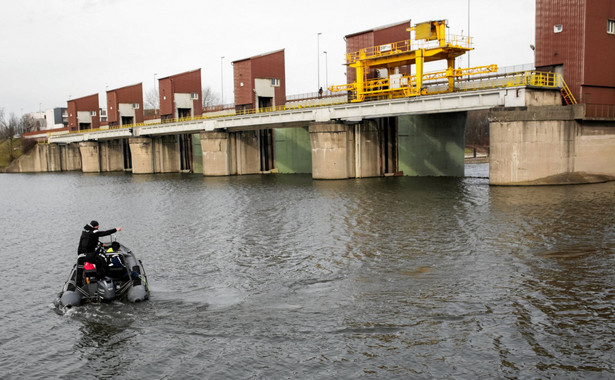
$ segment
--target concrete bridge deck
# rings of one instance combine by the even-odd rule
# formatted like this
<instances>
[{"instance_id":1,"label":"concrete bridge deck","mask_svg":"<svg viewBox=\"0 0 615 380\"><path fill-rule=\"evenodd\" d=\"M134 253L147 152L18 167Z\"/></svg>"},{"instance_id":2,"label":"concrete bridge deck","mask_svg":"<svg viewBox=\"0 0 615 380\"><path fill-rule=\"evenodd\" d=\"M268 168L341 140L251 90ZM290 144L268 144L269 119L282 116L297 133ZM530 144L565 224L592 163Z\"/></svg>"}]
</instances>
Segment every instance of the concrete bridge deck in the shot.
<instances>
[{"instance_id":1,"label":"concrete bridge deck","mask_svg":"<svg viewBox=\"0 0 615 380\"><path fill-rule=\"evenodd\" d=\"M306 108L299 108L280 111L228 116L158 124L58 135L50 135L48 139L49 143L71 143L83 141L111 140L131 137L168 135L209 131L232 131L275 128L289 128L309 125L309 123L335 121L354 123L367 119L416 114L427 114L455 112L502 107L514 107L526 105L526 86L479 90L434 95L357 103L348 103Z\"/></svg>"}]
</instances>

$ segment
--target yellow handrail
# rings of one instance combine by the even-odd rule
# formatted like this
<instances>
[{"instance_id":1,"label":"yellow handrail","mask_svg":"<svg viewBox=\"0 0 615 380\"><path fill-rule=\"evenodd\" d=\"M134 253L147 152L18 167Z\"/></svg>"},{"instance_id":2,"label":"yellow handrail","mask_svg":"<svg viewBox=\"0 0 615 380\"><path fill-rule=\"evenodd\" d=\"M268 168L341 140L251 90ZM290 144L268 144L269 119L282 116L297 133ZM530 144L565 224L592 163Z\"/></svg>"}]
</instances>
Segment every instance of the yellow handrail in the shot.
<instances>
[{"instance_id":1,"label":"yellow handrail","mask_svg":"<svg viewBox=\"0 0 615 380\"><path fill-rule=\"evenodd\" d=\"M365 48L346 54L346 63L351 64L357 61L365 59L371 59L405 53L421 49L430 49L441 48L439 41L435 40L428 41L424 40L415 40L410 39L386 44L378 45ZM455 35L448 35L445 40L448 47L456 47L468 49L472 49L472 38L467 36Z\"/></svg>"},{"instance_id":2,"label":"yellow handrail","mask_svg":"<svg viewBox=\"0 0 615 380\"><path fill-rule=\"evenodd\" d=\"M567 104L577 104L576 100L560 74L556 73L533 71L524 71L502 74L497 74L481 77L474 77L460 82L454 91L469 91L486 89L524 86L555 89L559 89ZM410 97L425 94L434 94L446 92L437 90L429 91L430 86L436 86L438 81L447 77L447 73L443 71L423 74L423 89L416 89L412 87L416 80L415 75L405 75L400 77L400 87L390 88L389 78L380 78L368 81L365 87L370 90L358 95L355 83L328 87L332 91L348 91L350 100L367 97L376 99ZM321 107L321 104L298 104L254 109L232 110L228 113L213 115L201 115L193 117L166 119L156 123L138 123L119 126L111 126L109 129L122 129L145 126L151 126L177 122L203 120L270 112L294 110L304 108ZM489 65L480 67L455 69L452 75L456 77L461 77L479 73L491 73L498 69L496 65ZM100 128L89 130L73 131L69 133L85 133L103 131L107 129ZM341 101L326 104L331 105L346 104L348 101Z\"/></svg>"},{"instance_id":3,"label":"yellow handrail","mask_svg":"<svg viewBox=\"0 0 615 380\"><path fill-rule=\"evenodd\" d=\"M577 102L575 98L566 83L564 82L563 86L561 90L562 95L567 105L568 104L577 104Z\"/></svg>"},{"instance_id":4,"label":"yellow handrail","mask_svg":"<svg viewBox=\"0 0 615 380\"><path fill-rule=\"evenodd\" d=\"M111 129L125 129L144 126L152 126L178 122L191 121L229 117L241 115L247 115L259 113L293 110L304 108L309 108L320 107L322 104L314 104L310 105L300 104L302 105L278 106L254 109L234 110L226 114L210 115L203 115L191 117L165 119L155 123L145 123L125 124L121 126L112 126L108 128L102 128L74 131L70 131L69 134L86 133L104 131ZM347 104L346 100L341 102L337 102L327 103L327 105L332 105Z\"/></svg>"}]
</instances>

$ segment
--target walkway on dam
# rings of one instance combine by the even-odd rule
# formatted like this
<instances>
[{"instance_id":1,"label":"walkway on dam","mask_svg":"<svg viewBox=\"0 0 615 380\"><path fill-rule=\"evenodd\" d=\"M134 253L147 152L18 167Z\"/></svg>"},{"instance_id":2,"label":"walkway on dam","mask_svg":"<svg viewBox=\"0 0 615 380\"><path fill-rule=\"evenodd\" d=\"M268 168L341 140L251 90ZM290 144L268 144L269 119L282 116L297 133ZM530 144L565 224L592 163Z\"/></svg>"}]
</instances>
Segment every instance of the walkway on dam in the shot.
<instances>
[{"instance_id":1,"label":"walkway on dam","mask_svg":"<svg viewBox=\"0 0 615 380\"><path fill-rule=\"evenodd\" d=\"M49 143L71 143L80 141L113 139L131 137L165 135L220 130L240 130L274 128L287 128L305 126L312 122L327 122L333 120L338 120L351 123L367 119L413 114L452 112L492 108L498 106L515 106L515 102L509 105L506 99L508 90L502 89L462 93L456 93L450 94L359 103L349 103L309 108L297 108L297 109L204 119L190 120L128 128L114 129L50 136ZM512 91L518 98L517 92Z\"/></svg>"},{"instance_id":2,"label":"walkway on dam","mask_svg":"<svg viewBox=\"0 0 615 380\"><path fill-rule=\"evenodd\" d=\"M201 116L154 124L129 125L116 129L107 129L91 130L67 134L50 134L47 139L51 143L71 143L83 141L93 141L145 136L155 136L212 131L226 131L277 128L288 128L305 126L313 122L326 122L334 120L349 123L356 123L362 120L404 115L455 112L502 107L515 107L528 105L525 99L526 88L537 88L557 89L562 88L563 80L550 73L540 73L532 71L527 71L496 76L491 76L483 80L460 82L458 91L449 93L355 103L342 102L338 104L308 107L300 105L293 105L255 111L253 113L237 114L233 111L226 115L217 113L213 116Z\"/></svg>"}]
</instances>

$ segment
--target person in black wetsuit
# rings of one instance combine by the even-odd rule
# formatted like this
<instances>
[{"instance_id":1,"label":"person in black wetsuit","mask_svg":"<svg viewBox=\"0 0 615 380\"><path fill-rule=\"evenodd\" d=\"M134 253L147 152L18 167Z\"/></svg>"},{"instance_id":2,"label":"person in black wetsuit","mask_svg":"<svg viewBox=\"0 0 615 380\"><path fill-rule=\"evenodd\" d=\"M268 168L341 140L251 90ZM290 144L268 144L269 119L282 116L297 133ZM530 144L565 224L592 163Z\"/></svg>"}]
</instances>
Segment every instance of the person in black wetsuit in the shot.
<instances>
[{"instance_id":1,"label":"person in black wetsuit","mask_svg":"<svg viewBox=\"0 0 615 380\"><path fill-rule=\"evenodd\" d=\"M100 237L107 236L117 232L121 231L121 227L119 227L104 231L99 231L99 223L94 220L84 226L79 243L78 250L78 254L85 254L85 264L96 264L97 275L104 276L104 268L107 264L103 252L102 256L97 254L97 249Z\"/></svg>"}]
</instances>

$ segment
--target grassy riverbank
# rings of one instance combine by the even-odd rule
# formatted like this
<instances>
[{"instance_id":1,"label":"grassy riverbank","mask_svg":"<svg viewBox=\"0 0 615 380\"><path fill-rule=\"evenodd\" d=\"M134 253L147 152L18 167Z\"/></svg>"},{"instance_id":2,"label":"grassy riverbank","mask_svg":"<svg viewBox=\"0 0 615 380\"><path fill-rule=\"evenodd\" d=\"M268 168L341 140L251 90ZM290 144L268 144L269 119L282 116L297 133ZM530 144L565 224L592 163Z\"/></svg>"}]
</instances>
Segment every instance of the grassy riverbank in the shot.
<instances>
[{"instance_id":1,"label":"grassy riverbank","mask_svg":"<svg viewBox=\"0 0 615 380\"><path fill-rule=\"evenodd\" d=\"M12 140L12 147L11 147L8 140L4 140L0 141L0 171L5 168L9 165L11 161L10 152L12 148L13 158L14 160L22 155L22 143L21 138L17 138Z\"/></svg>"},{"instance_id":2,"label":"grassy riverbank","mask_svg":"<svg viewBox=\"0 0 615 380\"><path fill-rule=\"evenodd\" d=\"M466 163L484 163L489 162L489 152L488 147L466 147L464 151L464 157Z\"/></svg>"}]
</instances>

